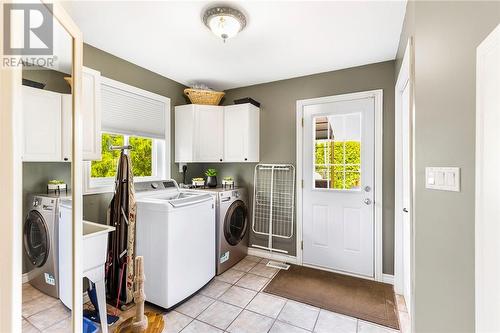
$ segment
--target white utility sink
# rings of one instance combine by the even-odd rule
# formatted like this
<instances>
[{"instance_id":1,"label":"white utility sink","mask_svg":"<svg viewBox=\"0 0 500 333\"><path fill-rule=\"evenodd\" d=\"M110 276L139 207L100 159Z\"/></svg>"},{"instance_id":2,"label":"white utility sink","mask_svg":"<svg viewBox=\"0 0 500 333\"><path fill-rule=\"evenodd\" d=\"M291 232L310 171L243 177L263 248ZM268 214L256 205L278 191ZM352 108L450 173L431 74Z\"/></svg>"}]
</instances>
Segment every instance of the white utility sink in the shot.
<instances>
[{"instance_id":1,"label":"white utility sink","mask_svg":"<svg viewBox=\"0 0 500 333\"><path fill-rule=\"evenodd\" d=\"M101 322L101 333L108 333L107 317L106 306L105 285L104 281L105 277L105 267L107 252L108 234L116 229L114 227L86 221L83 221L83 276L95 283L99 309L98 309Z\"/></svg>"},{"instance_id":2,"label":"white utility sink","mask_svg":"<svg viewBox=\"0 0 500 333\"><path fill-rule=\"evenodd\" d=\"M88 271L105 264L107 254L108 234L116 229L111 226L85 221L83 221L83 271L84 275Z\"/></svg>"}]
</instances>

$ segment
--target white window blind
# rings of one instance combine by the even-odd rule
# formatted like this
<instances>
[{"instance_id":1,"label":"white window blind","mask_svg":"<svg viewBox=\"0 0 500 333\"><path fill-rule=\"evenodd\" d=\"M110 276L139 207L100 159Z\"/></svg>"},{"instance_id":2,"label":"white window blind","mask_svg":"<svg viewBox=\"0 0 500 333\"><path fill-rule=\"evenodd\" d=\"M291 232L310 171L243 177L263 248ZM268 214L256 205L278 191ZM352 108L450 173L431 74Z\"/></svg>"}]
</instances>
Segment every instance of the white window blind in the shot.
<instances>
[{"instance_id":1,"label":"white window blind","mask_svg":"<svg viewBox=\"0 0 500 333\"><path fill-rule=\"evenodd\" d=\"M165 125L166 103L162 100L164 97L144 91L140 89L115 81L107 79L101 84L102 90L101 94L102 104L102 132L121 133L134 136L141 136L161 139L165 139ZM155 99L155 95L161 98L162 99Z\"/></svg>"}]
</instances>

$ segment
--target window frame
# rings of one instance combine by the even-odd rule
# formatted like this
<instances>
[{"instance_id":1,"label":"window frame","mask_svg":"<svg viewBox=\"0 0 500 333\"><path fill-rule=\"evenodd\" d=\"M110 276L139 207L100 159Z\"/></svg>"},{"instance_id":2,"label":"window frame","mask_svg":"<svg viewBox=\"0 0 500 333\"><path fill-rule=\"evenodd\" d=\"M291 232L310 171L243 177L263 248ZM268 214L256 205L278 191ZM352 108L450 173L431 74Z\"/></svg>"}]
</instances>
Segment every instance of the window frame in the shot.
<instances>
[{"instance_id":1,"label":"window frame","mask_svg":"<svg viewBox=\"0 0 500 333\"><path fill-rule=\"evenodd\" d=\"M324 191L347 192L360 192L362 189L362 174L361 170L362 166L361 155L361 146L360 149L360 163L346 163L346 142L358 142L361 144L361 138L358 140L353 139L349 140L342 138L342 140L337 141L332 137L330 137L331 134L327 127L327 137L323 139L316 139L316 134L312 140L314 147L313 146L312 167L312 191ZM342 159L343 163L326 163L326 152L327 150L326 145L331 144L332 151L336 142L342 143ZM329 187L332 180L330 177L330 168L340 167L343 169L342 174L342 188ZM316 180L315 176L317 167L326 168L328 176L326 179L320 179L326 181L328 185L326 188L316 187ZM357 188L346 188L346 175L349 173L359 173L360 186ZM324 150L325 149L323 163L316 163L316 145L319 143L325 144ZM315 120L325 115L316 115L313 119L313 132L314 134L317 123ZM346 171L347 167L359 167L359 171ZM345 120L345 114L341 117Z\"/></svg>"},{"instance_id":2,"label":"window frame","mask_svg":"<svg viewBox=\"0 0 500 333\"><path fill-rule=\"evenodd\" d=\"M171 103L170 98L157 94L129 85L125 83L104 77L101 77L101 84L112 87L152 100L162 103L165 114L165 129L164 138L160 139L155 139L159 142L164 142L161 148L163 153L164 158L160 161L158 155L153 160L153 167L163 170L162 175L151 177L138 177L134 178L134 182L143 181L167 179L171 178ZM96 180L91 177L91 161L83 161L83 195L90 194L111 193L115 191L114 182L115 178L108 177L106 181ZM131 134L116 133L122 135L144 137L148 137L138 133L137 135ZM104 134L110 132L103 130ZM158 150L159 145L157 148L152 151Z\"/></svg>"},{"instance_id":3,"label":"window frame","mask_svg":"<svg viewBox=\"0 0 500 333\"><path fill-rule=\"evenodd\" d=\"M362 183L359 188L346 188L346 175L349 173L358 173L360 176L360 182L361 180L361 163L345 163L346 157L346 142L361 142L359 141L351 140L349 141L337 141L338 142L343 144L343 159L344 163L316 163L315 157L314 155L313 168L313 173L317 167L321 167L329 169L336 167L341 167L343 170L342 182L343 188L338 188L326 187L328 188L315 187L315 183L316 179L313 178L313 182L314 190L322 190L345 191L360 191L362 187ZM336 141L329 139L322 139L320 140L315 140L315 144L319 143L326 143L331 142L332 144ZM346 171L347 167L358 167L360 171ZM329 176L326 179L321 179L327 181L328 185L331 180ZM326 173L329 175L330 172ZM361 150L360 153L361 156Z\"/></svg>"},{"instance_id":4,"label":"window frame","mask_svg":"<svg viewBox=\"0 0 500 333\"><path fill-rule=\"evenodd\" d=\"M148 176L134 177L134 183L138 182L163 180L167 178L167 168L166 168L168 157L167 159L165 146L166 144L165 140L137 135L132 135L120 133L101 132L101 137L103 133L123 136L124 145L129 145L129 137L137 137L151 139L152 141L152 176ZM92 161L84 161L84 184L85 194L93 194L114 192L115 188L115 181L116 177L91 177L91 167ZM130 151L126 151L126 154L130 154ZM163 149L163 153L159 151Z\"/></svg>"}]
</instances>

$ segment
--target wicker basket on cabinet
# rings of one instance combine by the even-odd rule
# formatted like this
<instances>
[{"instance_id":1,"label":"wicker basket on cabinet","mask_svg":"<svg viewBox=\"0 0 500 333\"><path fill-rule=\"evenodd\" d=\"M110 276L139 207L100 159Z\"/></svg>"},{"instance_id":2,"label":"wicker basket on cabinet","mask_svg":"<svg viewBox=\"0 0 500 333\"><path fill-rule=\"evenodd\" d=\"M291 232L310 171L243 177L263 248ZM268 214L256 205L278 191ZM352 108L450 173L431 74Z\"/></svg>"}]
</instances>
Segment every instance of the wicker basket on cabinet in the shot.
<instances>
[{"instance_id":1,"label":"wicker basket on cabinet","mask_svg":"<svg viewBox=\"0 0 500 333\"><path fill-rule=\"evenodd\" d=\"M209 90L194 89L190 88L186 88L184 91L184 94L189 97L190 101L194 104L214 105L218 105L225 94L224 92L213 91Z\"/></svg>"}]
</instances>

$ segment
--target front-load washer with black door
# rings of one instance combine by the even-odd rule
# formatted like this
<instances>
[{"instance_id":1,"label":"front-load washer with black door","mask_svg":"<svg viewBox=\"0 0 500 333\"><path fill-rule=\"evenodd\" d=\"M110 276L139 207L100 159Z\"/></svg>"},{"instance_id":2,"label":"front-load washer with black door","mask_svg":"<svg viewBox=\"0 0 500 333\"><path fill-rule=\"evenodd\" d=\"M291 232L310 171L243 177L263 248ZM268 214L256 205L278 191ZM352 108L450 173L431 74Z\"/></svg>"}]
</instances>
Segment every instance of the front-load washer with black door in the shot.
<instances>
[{"instance_id":1,"label":"front-load washer with black door","mask_svg":"<svg viewBox=\"0 0 500 333\"><path fill-rule=\"evenodd\" d=\"M193 189L193 191L200 191L210 193L215 197L216 209L216 274L219 275L236 264L246 256L248 251L249 210L247 193L244 188L236 188L230 189L228 188L218 187L216 188L209 188Z\"/></svg>"},{"instance_id":2,"label":"front-load washer with black door","mask_svg":"<svg viewBox=\"0 0 500 333\"><path fill-rule=\"evenodd\" d=\"M218 204L218 209L220 213L217 223L218 228L217 269L217 274L219 275L240 261L247 255L248 249L248 240L249 218L247 194L245 188L239 188L231 190L226 190L219 193Z\"/></svg>"},{"instance_id":3,"label":"front-load washer with black door","mask_svg":"<svg viewBox=\"0 0 500 333\"><path fill-rule=\"evenodd\" d=\"M23 243L25 264L28 271L28 279L30 284L44 293L57 298L59 294L58 290L59 286L58 267L58 230L59 198L54 196L42 195L31 195L28 200L29 210L25 218L23 228Z\"/></svg>"}]
</instances>

